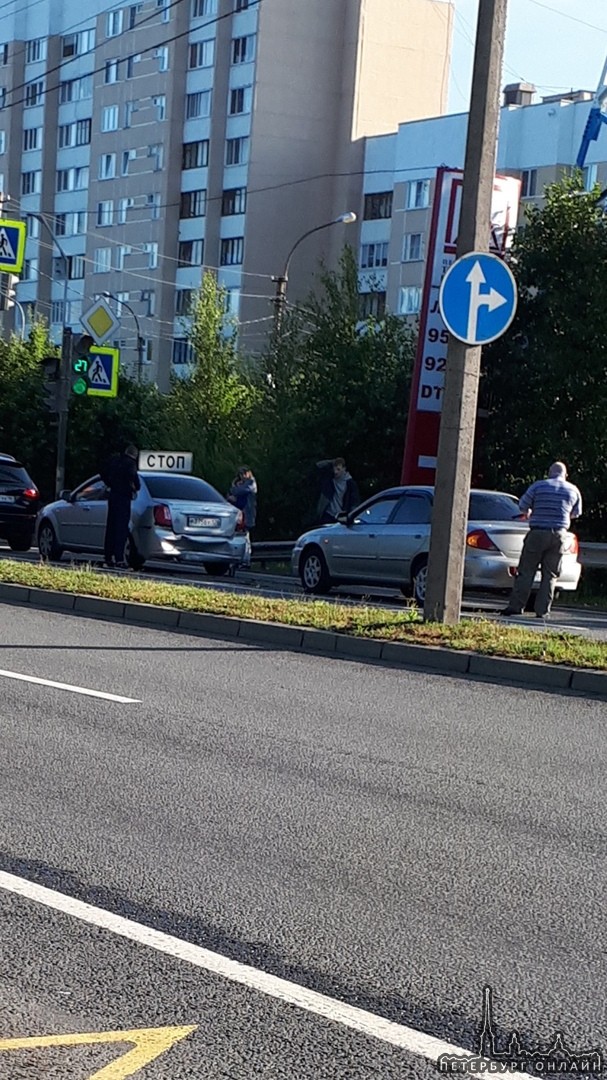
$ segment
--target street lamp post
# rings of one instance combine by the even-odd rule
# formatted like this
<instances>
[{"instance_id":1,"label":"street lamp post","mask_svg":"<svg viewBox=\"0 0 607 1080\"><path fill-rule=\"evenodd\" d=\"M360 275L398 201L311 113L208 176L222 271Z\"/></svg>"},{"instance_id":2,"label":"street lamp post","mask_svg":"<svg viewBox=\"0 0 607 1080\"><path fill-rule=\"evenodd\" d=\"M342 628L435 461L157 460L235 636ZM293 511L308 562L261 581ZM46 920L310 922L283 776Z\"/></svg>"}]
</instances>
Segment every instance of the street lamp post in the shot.
<instances>
[{"instance_id":1,"label":"street lamp post","mask_svg":"<svg viewBox=\"0 0 607 1080\"><path fill-rule=\"evenodd\" d=\"M119 305L125 307L132 316L136 324L137 338L137 352L138 358L137 369L138 375L137 380L140 384L142 380L143 360L143 355L145 342L141 332L140 322L138 316L129 304L109 291L105 291L102 295L107 298L112 299Z\"/></svg>"},{"instance_id":2,"label":"street lamp post","mask_svg":"<svg viewBox=\"0 0 607 1080\"><path fill-rule=\"evenodd\" d=\"M302 234L295 242L289 252L281 275L272 279L276 284L275 301L275 334L280 337L286 304L288 277L291 259L296 249L306 238L315 233L338 224L347 224L354 223L357 219L356 212L350 211L342 214L333 220L315 227Z\"/></svg>"}]
</instances>

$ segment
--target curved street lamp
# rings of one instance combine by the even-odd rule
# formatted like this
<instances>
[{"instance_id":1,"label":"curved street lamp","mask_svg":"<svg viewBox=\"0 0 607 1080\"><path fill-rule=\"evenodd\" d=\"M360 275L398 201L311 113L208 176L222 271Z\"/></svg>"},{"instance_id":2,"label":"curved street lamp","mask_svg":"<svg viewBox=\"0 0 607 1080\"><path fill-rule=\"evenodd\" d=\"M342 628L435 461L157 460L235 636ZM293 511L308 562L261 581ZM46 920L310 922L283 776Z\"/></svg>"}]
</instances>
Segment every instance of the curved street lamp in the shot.
<instances>
[{"instance_id":1,"label":"curved street lamp","mask_svg":"<svg viewBox=\"0 0 607 1080\"><path fill-rule=\"evenodd\" d=\"M333 220L315 227L303 233L295 242L289 252L285 262L283 271L281 275L272 279L276 284L275 301L275 331L278 336L281 331L285 308L289 271L291 259L296 249L306 238L315 233L338 224L350 224L356 222L357 214L352 211L343 213Z\"/></svg>"},{"instance_id":2,"label":"curved street lamp","mask_svg":"<svg viewBox=\"0 0 607 1080\"><path fill-rule=\"evenodd\" d=\"M138 358L137 365L137 380L139 384L142 380L143 360L143 355L145 342L141 332L140 322L138 316L128 302L121 299L109 291L105 291L102 295L106 298L114 300L120 307L124 307L132 316L136 324L137 336L137 354Z\"/></svg>"}]
</instances>

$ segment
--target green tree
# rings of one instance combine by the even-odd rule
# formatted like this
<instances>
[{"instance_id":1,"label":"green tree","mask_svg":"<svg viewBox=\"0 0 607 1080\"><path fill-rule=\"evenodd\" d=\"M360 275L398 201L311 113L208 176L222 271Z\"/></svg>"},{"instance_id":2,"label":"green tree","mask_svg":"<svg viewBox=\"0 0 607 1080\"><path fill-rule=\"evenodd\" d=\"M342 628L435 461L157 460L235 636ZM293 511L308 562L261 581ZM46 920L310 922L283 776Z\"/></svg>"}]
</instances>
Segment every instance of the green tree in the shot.
<instances>
[{"instance_id":1,"label":"green tree","mask_svg":"<svg viewBox=\"0 0 607 1080\"><path fill-rule=\"evenodd\" d=\"M44 376L40 360L45 356L58 354L49 338L46 323L37 319L33 324L27 342L13 336L8 340L0 340L0 450L11 454L23 462L44 495L50 497L54 495L54 451L56 436L53 418L44 405Z\"/></svg>"},{"instance_id":2,"label":"green tree","mask_svg":"<svg viewBox=\"0 0 607 1080\"><path fill-rule=\"evenodd\" d=\"M318 288L299 309L287 315L279 341L275 341L263 359L261 378L264 399L258 417L260 503L263 532L291 536L313 520L316 498L312 477L316 460L342 455L365 494L399 481L416 334L403 319L388 313L379 321L371 317L361 322L357 263L352 248L345 248L337 271L322 270Z\"/></svg>"},{"instance_id":3,"label":"green tree","mask_svg":"<svg viewBox=\"0 0 607 1080\"><path fill-rule=\"evenodd\" d=\"M571 477L581 488L586 501L582 529L588 535L604 533L607 522L607 491L604 480L607 463L607 306L604 301L607 285L607 214L595 203L598 192L582 194L581 174L577 173L547 188L545 206L529 208L526 224L514 241L511 264L519 287L518 311L509 332L484 352L483 402L491 411L483 447L487 479L496 485L517 492L544 473L551 460L562 459L567 463Z\"/></svg>"}]
</instances>

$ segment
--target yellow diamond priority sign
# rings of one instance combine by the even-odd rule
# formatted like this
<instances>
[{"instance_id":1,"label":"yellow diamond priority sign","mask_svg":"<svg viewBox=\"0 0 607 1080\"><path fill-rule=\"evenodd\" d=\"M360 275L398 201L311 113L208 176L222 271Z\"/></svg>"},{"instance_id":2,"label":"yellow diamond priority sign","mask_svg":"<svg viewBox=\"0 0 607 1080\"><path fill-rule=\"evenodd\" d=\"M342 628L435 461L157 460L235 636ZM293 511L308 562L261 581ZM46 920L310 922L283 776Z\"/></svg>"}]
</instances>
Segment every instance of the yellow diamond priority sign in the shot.
<instances>
[{"instance_id":1,"label":"yellow diamond priority sign","mask_svg":"<svg viewBox=\"0 0 607 1080\"><path fill-rule=\"evenodd\" d=\"M87 311L83 313L80 320L82 325L93 338L97 345L101 345L114 333L120 328L120 322L107 303L103 298L99 298Z\"/></svg>"}]
</instances>

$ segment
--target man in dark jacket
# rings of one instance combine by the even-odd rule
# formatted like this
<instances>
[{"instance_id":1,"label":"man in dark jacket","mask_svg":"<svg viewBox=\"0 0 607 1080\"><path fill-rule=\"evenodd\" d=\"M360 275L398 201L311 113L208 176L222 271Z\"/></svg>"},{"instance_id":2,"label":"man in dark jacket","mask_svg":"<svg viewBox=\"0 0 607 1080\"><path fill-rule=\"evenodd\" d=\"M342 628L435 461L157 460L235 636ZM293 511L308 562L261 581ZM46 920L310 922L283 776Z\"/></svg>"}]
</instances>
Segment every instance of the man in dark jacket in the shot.
<instances>
[{"instance_id":1,"label":"man in dark jacket","mask_svg":"<svg viewBox=\"0 0 607 1080\"><path fill-rule=\"evenodd\" d=\"M124 452L111 458L100 472L101 479L109 489L108 509L104 548L104 557L105 565L126 568L125 550L129 529L132 499L140 489L140 481L137 470L138 451L133 445L129 445Z\"/></svg>"},{"instance_id":2,"label":"man in dark jacket","mask_svg":"<svg viewBox=\"0 0 607 1080\"><path fill-rule=\"evenodd\" d=\"M317 462L316 467L320 472L321 482L321 491L317 508L318 521L321 525L335 523L339 514L348 513L359 505L361 501L358 486L347 470L344 458L339 457L334 459Z\"/></svg>"}]
</instances>

